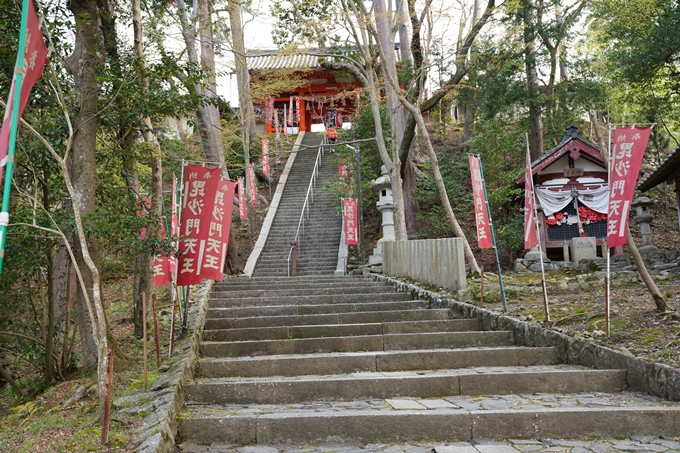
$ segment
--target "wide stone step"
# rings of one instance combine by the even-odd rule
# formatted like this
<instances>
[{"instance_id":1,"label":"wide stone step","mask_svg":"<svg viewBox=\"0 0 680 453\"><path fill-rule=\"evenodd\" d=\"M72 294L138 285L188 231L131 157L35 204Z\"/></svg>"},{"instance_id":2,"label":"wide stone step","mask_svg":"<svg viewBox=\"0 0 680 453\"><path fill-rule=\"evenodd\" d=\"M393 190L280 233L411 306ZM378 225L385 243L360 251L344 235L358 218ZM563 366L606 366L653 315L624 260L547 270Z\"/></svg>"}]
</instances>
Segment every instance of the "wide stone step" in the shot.
<instances>
[{"instance_id":1,"label":"wide stone step","mask_svg":"<svg viewBox=\"0 0 680 453\"><path fill-rule=\"evenodd\" d=\"M246 277L228 278L214 284L213 289L221 289L225 286L231 288L239 286L246 287L274 284L309 284L323 286L327 284L332 284L343 283L349 284L350 282L357 283L363 282L373 284L384 285L383 283L375 281L369 278L361 276L345 276L343 277L289 277L285 278L273 277L254 277L250 278Z\"/></svg>"},{"instance_id":2,"label":"wide stone step","mask_svg":"<svg viewBox=\"0 0 680 453\"><path fill-rule=\"evenodd\" d=\"M386 292L372 293L374 292L351 294L321 294L293 295L285 292L274 299L269 295L256 297L240 297L236 298L226 297L222 297L218 294L214 294L211 298L210 305L211 308L225 307L241 307L263 305L271 305L273 301L278 305L305 305L328 304L358 302L384 302L405 301L410 299L410 295L406 293Z\"/></svg>"},{"instance_id":3,"label":"wide stone step","mask_svg":"<svg viewBox=\"0 0 680 453\"><path fill-rule=\"evenodd\" d=\"M435 309L425 310L420 309L416 310L388 311L358 312L337 313L323 314L301 315L261 316L234 318L210 318L206 320L205 330L252 328L257 328L277 326L332 324L353 324L365 322L370 323L429 320L445 320L451 317L450 311L445 309Z\"/></svg>"},{"instance_id":4,"label":"wide stone step","mask_svg":"<svg viewBox=\"0 0 680 453\"><path fill-rule=\"evenodd\" d=\"M324 401L349 401L367 399L409 397L429 398L450 396L495 394L500 395L513 394L603 392L613 393L623 391L626 387L626 370L595 370L563 365L553 366L475 368L471 369L398 372L364 372L345 374L261 378L202 379L186 387L187 400L193 404L275 404L308 403Z\"/></svg>"},{"instance_id":5,"label":"wide stone step","mask_svg":"<svg viewBox=\"0 0 680 453\"><path fill-rule=\"evenodd\" d=\"M570 438L637 436L676 436L680 429L680 403L671 403L632 393L581 393L577 394L531 394L478 397L474 396L453 396L441 398L403 398L366 400L347 402L316 402L308 404L273 405L233 405L197 406L186 412L180 423L178 436L181 440L208 444L214 442L237 444L284 444L351 441L365 443L381 443L430 440L441 441L467 441L473 438Z\"/></svg>"},{"instance_id":6,"label":"wide stone step","mask_svg":"<svg viewBox=\"0 0 680 453\"><path fill-rule=\"evenodd\" d=\"M242 282L243 279L228 279L216 283L213 287L213 293L228 294L240 294L245 291L249 291L254 295L265 295L274 292L286 291L291 292L315 290L318 294L324 294L330 292L343 292L347 290L353 290L371 292L378 289L385 291L395 292L394 287L388 286L382 283L373 281L369 279L351 279L334 277L324 281L321 285L315 282L306 283L295 281L288 281L288 279L277 279L270 282L260 282L258 278L253 281Z\"/></svg>"},{"instance_id":7,"label":"wide stone step","mask_svg":"<svg viewBox=\"0 0 680 453\"><path fill-rule=\"evenodd\" d=\"M509 346L505 347L442 349L399 351L363 351L351 353L326 353L278 355L251 357L221 358L200 358L195 376L207 378L236 377L320 375L362 372L377 372L446 369L454 369L472 367L550 365L559 363L558 350L550 347L539 347L533 348Z\"/></svg>"},{"instance_id":8,"label":"wide stone step","mask_svg":"<svg viewBox=\"0 0 680 453\"><path fill-rule=\"evenodd\" d=\"M431 321L413 321L390 323L327 324L323 325L298 325L284 326L228 329L218 330L204 330L203 341L246 341L302 338L374 335L400 333L469 331L479 329L479 321L474 319L457 319L455 320Z\"/></svg>"},{"instance_id":9,"label":"wide stone step","mask_svg":"<svg viewBox=\"0 0 680 453\"><path fill-rule=\"evenodd\" d=\"M447 332L407 334L371 335L340 337L314 338L306 338L275 340L219 342L203 341L200 346L200 352L205 357L235 357L249 355L301 354L308 353L369 351L426 349L509 346L513 344L512 332L506 331L491 332L487 331L480 332Z\"/></svg>"},{"instance_id":10,"label":"wide stone step","mask_svg":"<svg viewBox=\"0 0 680 453\"><path fill-rule=\"evenodd\" d=\"M285 305L229 308L210 308L208 311L208 318L220 318L287 315L302 315L356 312L379 311L412 310L419 308L425 308L429 305L426 301L415 300L411 301L391 302L370 302L362 303L307 305Z\"/></svg>"}]
</instances>

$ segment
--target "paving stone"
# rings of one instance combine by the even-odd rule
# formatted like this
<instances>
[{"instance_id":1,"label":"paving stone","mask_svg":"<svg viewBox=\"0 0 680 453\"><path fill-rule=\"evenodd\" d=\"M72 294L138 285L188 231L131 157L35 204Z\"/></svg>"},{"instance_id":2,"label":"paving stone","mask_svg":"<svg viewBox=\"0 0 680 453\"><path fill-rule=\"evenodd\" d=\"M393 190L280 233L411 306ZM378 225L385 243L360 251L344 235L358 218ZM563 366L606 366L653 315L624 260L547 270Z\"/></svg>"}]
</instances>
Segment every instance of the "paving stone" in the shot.
<instances>
[{"instance_id":1,"label":"paving stone","mask_svg":"<svg viewBox=\"0 0 680 453\"><path fill-rule=\"evenodd\" d=\"M400 399L386 399L385 401L395 410L423 410L428 408L412 400Z\"/></svg>"},{"instance_id":2,"label":"paving stone","mask_svg":"<svg viewBox=\"0 0 680 453\"><path fill-rule=\"evenodd\" d=\"M476 448L469 444L465 446L445 446L435 447L435 452L438 453L480 453Z\"/></svg>"},{"instance_id":3,"label":"paving stone","mask_svg":"<svg viewBox=\"0 0 680 453\"><path fill-rule=\"evenodd\" d=\"M279 449L274 447L259 445L250 445L246 446L235 449L239 453L279 453Z\"/></svg>"},{"instance_id":4,"label":"paving stone","mask_svg":"<svg viewBox=\"0 0 680 453\"><path fill-rule=\"evenodd\" d=\"M497 445L475 445L474 448L480 453L517 453L519 450L509 445L504 445L501 444Z\"/></svg>"},{"instance_id":5,"label":"paving stone","mask_svg":"<svg viewBox=\"0 0 680 453\"><path fill-rule=\"evenodd\" d=\"M417 402L424 406L428 409L447 408L456 408L456 406L449 402L443 399L421 399Z\"/></svg>"}]
</instances>

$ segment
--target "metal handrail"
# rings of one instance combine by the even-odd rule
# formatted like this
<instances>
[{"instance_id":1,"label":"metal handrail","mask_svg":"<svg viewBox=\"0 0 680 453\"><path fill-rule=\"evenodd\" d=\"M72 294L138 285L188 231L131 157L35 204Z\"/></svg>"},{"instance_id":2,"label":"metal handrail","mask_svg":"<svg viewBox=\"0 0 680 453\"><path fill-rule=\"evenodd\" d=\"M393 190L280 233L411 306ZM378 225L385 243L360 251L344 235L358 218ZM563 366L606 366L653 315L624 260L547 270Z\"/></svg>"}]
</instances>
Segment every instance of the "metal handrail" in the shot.
<instances>
[{"instance_id":1,"label":"metal handrail","mask_svg":"<svg viewBox=\"0 0 680 453\"><path fill-rule=\"evenodd\" d=\"M287 273L290 278L291 274L291 261L295 255L295 262L298 254L301 234L304 235L304 228L305 212L308 219L309 217L309 207L313 200L313 189L315 189L321 161L327 142L326 136L324 135L318 151L310 181L302 208L297 230L294 238L291 242L291 246L288 257L287 264L288 269Z\"/></svg>"}]
</instances>

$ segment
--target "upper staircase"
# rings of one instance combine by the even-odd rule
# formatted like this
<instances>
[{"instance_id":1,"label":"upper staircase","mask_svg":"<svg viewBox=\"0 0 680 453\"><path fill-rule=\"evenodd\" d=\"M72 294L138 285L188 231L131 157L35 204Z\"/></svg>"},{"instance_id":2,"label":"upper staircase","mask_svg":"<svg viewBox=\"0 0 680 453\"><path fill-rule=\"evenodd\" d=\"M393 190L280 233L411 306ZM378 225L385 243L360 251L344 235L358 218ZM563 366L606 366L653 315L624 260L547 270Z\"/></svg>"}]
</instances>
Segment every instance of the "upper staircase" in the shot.
<instances>
[{"instance_id":1,"label":"upper staircase","mask_svg":"<svg viewBox=\"0 0 680 453\"><path fill-rule=\"evenodd\" d=\"M327 151L322 159L317 182L309 212L309 218L305 219L304 234L299 240L297 263L297 276L313 275L332 275L336 269L342 222L340 211L340 202L332 191L323 189L326 185L336 181L338 172L336 156ZM295 236L316 158L322 135L315 133L306 133L304 137L287 180L284 191L265 246L253 273L253 277L264 276L288 276L288 258L292 241Z\"/></svg>"}]
</instances>

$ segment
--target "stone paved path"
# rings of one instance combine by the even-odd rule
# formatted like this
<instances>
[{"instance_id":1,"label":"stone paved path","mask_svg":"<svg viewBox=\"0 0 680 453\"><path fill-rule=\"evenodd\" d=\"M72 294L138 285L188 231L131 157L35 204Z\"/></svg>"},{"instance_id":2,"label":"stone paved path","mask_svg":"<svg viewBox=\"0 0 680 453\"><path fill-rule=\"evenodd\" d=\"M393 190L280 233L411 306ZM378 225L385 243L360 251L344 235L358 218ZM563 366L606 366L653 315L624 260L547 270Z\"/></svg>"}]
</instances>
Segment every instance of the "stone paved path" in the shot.
<instances>
[{"instance_id":1,"label":"stone paved path","mask_svg":"<svg viewBox=\"0 0 680 453\"><path fill-rule=\"evenodd\" d=\"M504 441L481 439L475 439L470 442L438 443L421 442L365 445L350 443L322 443L304 446L281 445L273 446L258 445L240 446L217 444L206 446L191 444L181 444L178 451L182 453L491 453L546 452L581 453L652 452L680 452L680 438L634 436L626 439L598 439L564 440L543 439L539 440L513 439Z\"/></svg>"}]
</instances>

